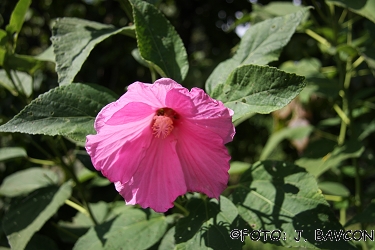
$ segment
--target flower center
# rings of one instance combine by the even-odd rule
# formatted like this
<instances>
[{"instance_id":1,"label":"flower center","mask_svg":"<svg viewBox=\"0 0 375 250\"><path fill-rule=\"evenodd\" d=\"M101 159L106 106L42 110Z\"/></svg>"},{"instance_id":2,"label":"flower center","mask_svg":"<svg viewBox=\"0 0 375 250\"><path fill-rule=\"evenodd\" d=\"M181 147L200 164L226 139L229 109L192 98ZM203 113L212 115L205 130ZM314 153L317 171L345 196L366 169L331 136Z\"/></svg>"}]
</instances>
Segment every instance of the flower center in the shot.
<instances>
[{"instance_id":1,"label":"flower center","mask_svg":"<svg viewBox=\"0 0 375 250\"><path fill-rule=\"evenodd\" d=\"M158 138L160 137L164 139L165 138L171 133L174 127L174 122L179 118L177 113L172 109L168 108L162 108L158 110L153 118L153 126L152 124L153 133L157 139Z\"/></svg>"}]
</instances>

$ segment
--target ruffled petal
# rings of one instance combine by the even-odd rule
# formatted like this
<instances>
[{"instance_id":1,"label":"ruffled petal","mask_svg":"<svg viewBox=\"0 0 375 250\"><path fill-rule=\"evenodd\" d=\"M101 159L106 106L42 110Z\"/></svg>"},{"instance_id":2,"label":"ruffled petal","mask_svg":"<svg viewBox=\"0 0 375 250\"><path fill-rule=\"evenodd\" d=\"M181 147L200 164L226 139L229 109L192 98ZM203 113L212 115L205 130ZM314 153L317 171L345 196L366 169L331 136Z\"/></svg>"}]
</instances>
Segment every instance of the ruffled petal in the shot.
<instances>
[{"instance_id":1,"label":"ruffled petal","mask_svg":"<svg viewBox=\"0 0 375 250\"><path fill-rule=\"evenodd\" d=\"M178 138L178 142L176 145L176 150L181 163L188 191L195 191L204 193L210 197L218 198L221 193L226 187L229 176L228 172L229 168L229 163L230 157L226 148L223 143L222 138L208 129L204 129L185 119L176 130Z\"/></svg>"},{"instance_id":2,"label":"ruffled petal","mask_svg":"<svg viewBox=\"0 0 375 250\"><path fill-rule=\"evenodd\" d=\"M115 102L109 104L102 109L98 115L95 122L94 127L97 132L99 132L106 122L117 112L123 109L127 105L132 102L143 103L155 109L166 107L165 99L168 92L172 89L184 89L181 85L172 80L168 78L161 78L154 82L154 84L150 84L139 82L135 82L128 86L127 92L123 95Z\"/></svg>"},{"instance_id":3,"label":"ruffled petal","mask_svg":"<svg viewBox=\"0 0 375 250\"><path fill-rule=\"evenodd\" d=\"M112 182L120 181L125 182L129 180L137 169L141 160L145 157L145 153L151 142L152 136L152 130L150 126L154 113L143 104L130 103L121 110L114 114L114 116L107 120L106 125L102 127L99 133L95 135L88 135L86 141L86 149L91 158L93 164L96 169L100 171ZM123 117L119 116L122 114L128 114ZM134 110L135 106L140 109ZM121 122L118 126L116 122Z\"/></svg>"},{"instance_id":4,"label":"ruffled petal","mask_svg":"<svg viewBox=\"0 0 375 250\"><path fill-rule=\"evenodd\" d=\"M197 88L193 88L190 92L189 95L191 98L197 111L193 116L189 117L190 121L202 129L206 129L214 133L222 138L224 144L232 141L235 134L235 128L232 122L233 111L224 106L225 105L221 102L213 99L209 96L201 89Z\"/></svg>"},{"instance_id":5,"label":"ruffled petal","mask_svg":"<svg viewBox=\"0 0 375 250\"><path fill-rule=\"evenodd\" d=\"M173 206L173 201L179 196L187 192L187 189L181 165L175 148L176 146L176 139L172 136L168 136L167 138L163 139L154 138L148 148L146 153L148 157L144 157L140 163L141 167L135 172L131 180L125 183L116 183L116 189L124 198L128 204L139 204L144 208L149 207L158 212L164 212Z\"/></svg>"}]
</instances>

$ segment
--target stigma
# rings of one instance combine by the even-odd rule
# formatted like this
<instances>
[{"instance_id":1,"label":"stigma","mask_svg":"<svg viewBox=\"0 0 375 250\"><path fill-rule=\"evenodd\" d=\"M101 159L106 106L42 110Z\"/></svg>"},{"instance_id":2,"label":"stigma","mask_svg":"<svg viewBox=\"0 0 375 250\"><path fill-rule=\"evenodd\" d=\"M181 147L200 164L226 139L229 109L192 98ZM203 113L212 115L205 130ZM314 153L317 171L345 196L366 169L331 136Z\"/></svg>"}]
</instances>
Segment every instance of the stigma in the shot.
<instances>
[{"instance_id":1,"label":"stigma","mask_svg":"<svg viewBox=\"0 0 375 250\"><path fill-rule=\"evenodd\" d=\"M164 139L165 138L172 132L174 128L175 122L178 118L178 114L172 109L168 108L162 108L158 110L157 110L155 115L153 118L153 123L152 127L153 133L156 138L160 138Z\"/></svg>"}]
</instances>

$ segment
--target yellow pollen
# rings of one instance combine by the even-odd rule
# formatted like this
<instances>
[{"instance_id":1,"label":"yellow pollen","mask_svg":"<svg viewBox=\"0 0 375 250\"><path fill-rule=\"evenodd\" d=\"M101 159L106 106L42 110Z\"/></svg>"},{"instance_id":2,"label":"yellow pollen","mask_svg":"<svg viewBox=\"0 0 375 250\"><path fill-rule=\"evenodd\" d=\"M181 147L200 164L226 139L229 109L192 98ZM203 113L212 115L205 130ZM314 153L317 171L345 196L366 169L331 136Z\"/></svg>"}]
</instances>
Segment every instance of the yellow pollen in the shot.
<instances>
[{"instance_id":1,"label":"yellow pollen","mask_svg":"<svg viewBox=\"0 0 375 250\"><path fill-rule=\"evenodd\" d=\"M167 137L172 131L174 127L173 125L173 121L170 117L166 116L159 116L157 115L153 117L154 122L152 128L154 132L153 132L156 138L162 137L163 139Z\"/></svg>"}]
</instances>

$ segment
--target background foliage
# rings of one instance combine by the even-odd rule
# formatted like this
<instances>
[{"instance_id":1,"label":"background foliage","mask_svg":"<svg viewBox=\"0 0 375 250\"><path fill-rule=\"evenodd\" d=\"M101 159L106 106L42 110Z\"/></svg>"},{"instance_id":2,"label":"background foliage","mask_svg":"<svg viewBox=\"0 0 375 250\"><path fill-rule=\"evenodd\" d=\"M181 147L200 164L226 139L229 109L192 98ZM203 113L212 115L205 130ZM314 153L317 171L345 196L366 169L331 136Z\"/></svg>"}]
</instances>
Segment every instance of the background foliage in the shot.
<instances>
[{"instance_id":1,"label":"background foliage","mask_svg":"<svg viewBox=\"0 0 375 250\"><path fill-rule=\"evenodd\" d=\"M375 46L375 4L372 0L280 1L213 0L197 1L148 0L114 1L83 0L79 1L22 0L0 2L0 132L0 215L2 226L0 233L0 249L138 249L207 249L275 249L286 247L337 249L373 249L374 241L317 241L314 237L315 230L374 230L374 200L375 193L374 148L370 142L374 140ZM127 206L111 184L92 168L90 159L82 147L87 134L95 133L92 124L101 107L115 100L126 91L126 86L135 81L151 82L159 77L170 77L188 87L200 87L235 111L236 136L233 142L227 145L232 157L229 185L218 201L191 192L177 199L177 205L165 214ZM279 230L285 233L285 239L277 241L267 240L253 241L247 236L244 241L229 238L232 229L263 230ZM296 230L305 230L300 243L293 239ZM241 30L250 26L246 34Z\"/></svg>"}]
</instances>

